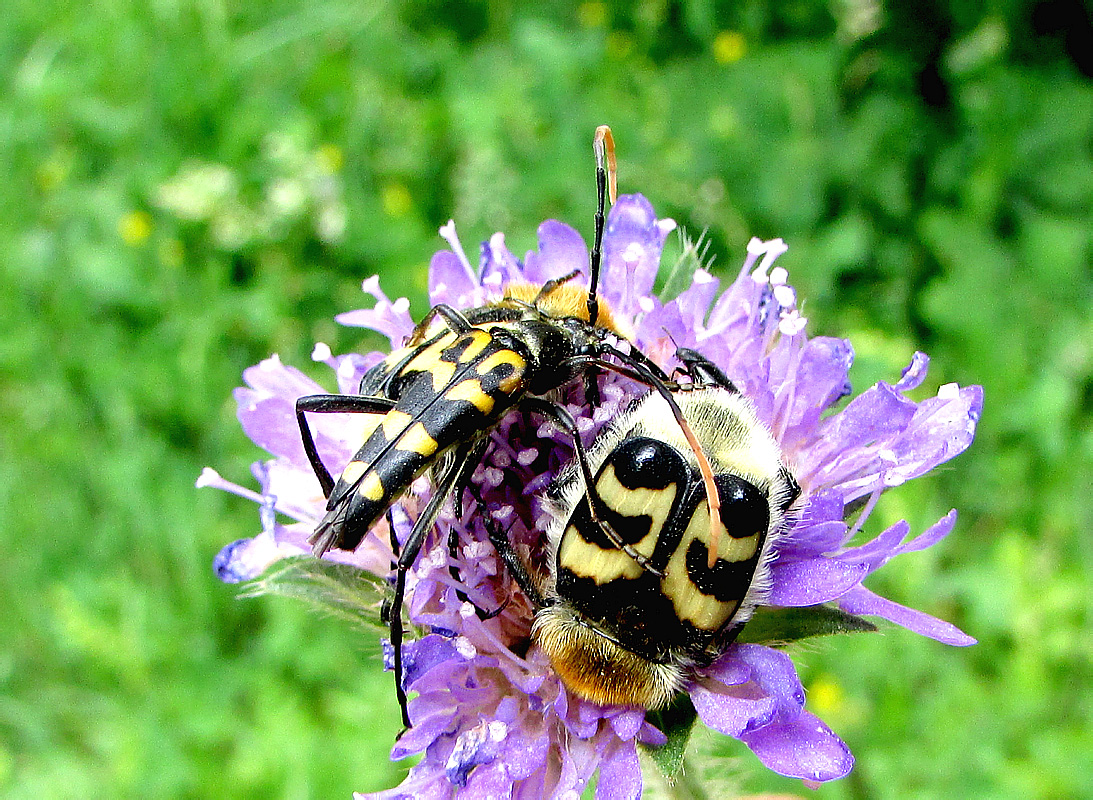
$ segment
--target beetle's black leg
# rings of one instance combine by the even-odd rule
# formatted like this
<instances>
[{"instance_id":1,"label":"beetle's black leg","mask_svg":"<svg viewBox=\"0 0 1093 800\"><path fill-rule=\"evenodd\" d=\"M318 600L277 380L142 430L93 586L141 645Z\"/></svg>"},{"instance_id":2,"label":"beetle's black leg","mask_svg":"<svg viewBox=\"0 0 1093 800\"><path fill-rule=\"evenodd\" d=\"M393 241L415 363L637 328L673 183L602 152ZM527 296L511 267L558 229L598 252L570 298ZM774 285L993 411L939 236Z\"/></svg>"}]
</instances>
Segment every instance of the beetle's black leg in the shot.
<instances>
[{"instance_id":1,"label":"beetle's black leg","mask_svg":"<svg viewBox=\"0 0 1093 800\"><path fill-rule=\"evenodd\" d=\"M306 421L305 413L362 413L385 414L396 405L394 401L384 398L353 395L319 394L298 398L295 407L297 420L300 428L303 447L323 490L324 497L328 497L333 489L335 481L319 457L312 433Z\"/></svg>"},{"instance_id":2,"label":"beetle's black leg","mask_svg":"<svg viewBox=\"0 0 1093 800\"><path fill-rule=\"evenodd\" d=\"M470 470L462 470L463 478L455 486L453 492L453 503L457 518L461 519L465 516L464 501L464 493L469 491L479 507L484 507L473 487L471 480L475 467L481 463L489 441L488 437L483 437L468 457L473 465ZM488 611L475 604L462 590L456 589L456 596L462 602L471 602L479 619L485 620L493 618L500 614L507 605L507 601L492 611ZM448 550L453 561L458 558L459 532L457 526L452 526L449 531ZM460 572L453 562L449 567L449 573L457 581L463 582Z\"/></svg>"},{"instance_id":3,"label":"beetle's black leg","mask_svg":"<svg viewBox=\"0 0 1093 800\"><path fill-rule=\"evenodd\" d=\"M432 496L416 521L400 553L396 567L395 589L390 608L390 639L393 651L396 692L405 728L411 727L409 719L406 694L403 685L402 642L403 634L401 612L404 599L407 572L415 562L426 539L444 503L449 499L452 489L461 479L464 471L473 469L475 463L468 457L478 442L458 447L451 469L438 479Z\"/></svg>"},{"instance_id":4,"label":"beetle's black leg","mask_svg":"<svg viewBox=\"0 0 1093 800\"><path fill-rule=\"evenodd\" d=\"M469 332L473 326L463 314L447 304L439 304L431 308L416 327L409 341L413 343L422 341L426 332L434 319L439 315L444 320L450 330L459 335Z\"/></svg>"}]
</instances>

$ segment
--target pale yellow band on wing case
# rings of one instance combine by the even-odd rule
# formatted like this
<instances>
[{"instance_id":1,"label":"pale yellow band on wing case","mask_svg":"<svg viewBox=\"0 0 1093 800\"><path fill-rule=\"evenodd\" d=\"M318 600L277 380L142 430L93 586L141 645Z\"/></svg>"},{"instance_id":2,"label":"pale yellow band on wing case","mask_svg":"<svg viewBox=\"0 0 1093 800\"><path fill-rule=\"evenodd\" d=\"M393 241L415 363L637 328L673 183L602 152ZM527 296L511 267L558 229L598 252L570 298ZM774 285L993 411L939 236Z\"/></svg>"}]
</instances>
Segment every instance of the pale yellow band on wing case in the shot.
<instances>
[{"instance_id":1,"label":"pale yellow band on wing case","mask_svg":"<svg viewBox=\"0 0 1093 800\"><path fill-rule=\"evenodd\" d=\"M398 450L415 453L427 458L436 452L438 445L437 441L429 435L422 423L418 422L399 438L394 447Z\"/></svg>"},{"instance_id":2,"label":"pale yellow band on wing case","mask_svg":"<svg viewBox=\"0 0 1093 800\"><path fill-rule=\"evenodd\" d=\"M356 483L361 477L367 469L368 465L360 461L351 461L346 466L341 475L341 481L345 484L351 485Z\"/></svg>"},{"instance_id":3,"label":"pale yellow band on wing case","mask_svg":"<svg viewBox=\"0 0 1093 800\"><path fill-rule=\"evenodd\" d=\"M359 494L371 501L377 502L384 498L385 492L384 488L377 473L372 470L363 480L358 490Z\"/></svg>"},{"instance_id":4,"label":"pale yellow band on wing case","mask_svg":"<svg viewBox=\"0 0 1093 800\"><path fill-rule=\"evenodd\" d=\"M385 415L381 425L384 435L388 441L392 441L402 434L411 423L413 419L410 415L402 411L396 409L392 409Z\"/></svg>"},{"instance_id":5,"label":"pale yellow band on wing case","mask_svg":"<svg viewBox=\"0 0 1093 800\"><path fill-rule=\"evenodd\" d=\"M639 578L643 568L629 555L618 549L605 549L584 540L579 534L575 526L569 526L566 530L559 548L558 562L561 567L568 569L579 577L591 579L601 585L620 578L633 580Z\"/></svg>"},{"instance_id":6,"label":"pale yellow band on wing case","mask_svg":"<svg viewBox=\"0 0 1093 800\"><path fill-rule=\"evenodd\" d=\"M628 489L618 481L613 464L608 464L596 482L596 492L606 505L623 517L648 517L650 521L649 532L632 546L633 550L648 558L652 557L658 538L666 523L676 496L676 484L671 484L664 489ZM566 530L559 548L558 564L581 577L592 579L602 585L619 578L637 579L644 570L632 556L617 548L605 549L582 538L574 526L569 526ZM617 530L619 534L625 539L626 530ZM587 502L583 497L579 502ZM624 524L616 521L617 526Z\"/></svg>"},{"instance_id":7,"label":"pale yellow band on wing case","mask_svg":"<svg viewBox=\"0 0 1093 800\"><path fill-rule=\"evenodd\" d=\"M475 329L464 336L471 338L470 342L464 350L459 356L458 361L461 363L466 363L471 361L479 355L491 342L493 337L485 330Z\"/></svg>"},{"instance_id":8,"label":"pale yellow band on wing case","mask_svg":"<svg viewBox=\"0 0 1093 800\"><path fill-rule=\"evenodd\" d=\"M461 400L469 402L486 416L491 412L495 403L494 399L483 391L479 379L467 379L448 390L445 394L445 398L454 401Z\"/></svg>"},{"instance_id":9,"label":"pale yellow band on wing case","mask_svg":"<svg viewBox=\"0 0 1093 800\"><path fill-rule=\"evenodd\" d=\"M707 503L703 500L693 514L678 546L671 556L661 586L664 593L671 601L679 619L689 622L701 630L712 631L719 630L737 609L739 603L735 601L719 601L713 596L704 594L693 582L688 574L686 561L687 551L695 539L705 543L709 533L709 512ZM723 525L719 523L719 561L733 562L746 560L754 556L758 547L759 535L735 539L728 536Z\"/></svg>"}]
</instances>

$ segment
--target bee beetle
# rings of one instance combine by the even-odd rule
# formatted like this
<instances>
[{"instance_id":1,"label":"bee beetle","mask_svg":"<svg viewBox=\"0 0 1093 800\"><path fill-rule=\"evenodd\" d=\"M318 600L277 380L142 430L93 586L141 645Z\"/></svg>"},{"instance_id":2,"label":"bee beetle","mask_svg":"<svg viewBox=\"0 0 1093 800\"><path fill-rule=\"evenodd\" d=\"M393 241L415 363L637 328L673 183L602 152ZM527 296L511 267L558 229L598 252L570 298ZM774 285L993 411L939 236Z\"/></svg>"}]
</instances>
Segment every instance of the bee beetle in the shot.
<instances>
[{"instance_id":1,"label":"bee beetle","mask_svg":"<svg viewBox=\"0 0 1093 800\"><path fill-rule=\"evenodd\" d=\"M621 373L646 384L664 386L669 376L626 341L609 308L600 306L597 291L604 224L605 193L610 169L611 199L615 198L613 139L605 125L596 135L597 212L587 291L570 284L577 271L542 285L512 284L494 304L463 311L439 304L421 322L407 343L365 374L358 395L323 394L301 397L295 405L303 446L327 499L326 513L309 539L318 557L332 548L353 550L418 476L432 468L435 489L400 549L392 531L391 543L397 557L394 592L388 611L396 684L404 725L410 725L402 683L401 614L407 572L415 562L445 501L459 499L484 453L489 435L509 411L517 408L553 417L580 444L577 426L567 411L543 398L583 378L587 405L598 405L597 375L605 370ZM364 443L335 480L320 458L306 418L307 413L361 413L369 416ZM641 562L641 557L616 538L615 543Z\"/></svg>"},{"instance_id":2,"label":"bee beetle","mask_svg":"<svg viewBox=\"0 0 1093 800\"><path fill-rule=\"evenodd\" d=\"M556 508L546 534L549 574L539 577L517 556L505 533L491 524L490 535L516 581L538 608L531 634L567 687L578 696L600 704L636 704L652 710L665 707L684 686L693 669L710 665L739 634L768 589L768 565L773 545L786 526L788 511L801 492L769 430L758 418L751 403L716 366L691 349L676 352L690 381L674 385L669 396L651 391L598 435L587 452L587 471L575 463L562 472L551 494ZM710 463L720 507L713 521L700 464L671 407L673 399ZM644 566L604 534L604 524L648 563Z\"/></svg>"}]
</instances>

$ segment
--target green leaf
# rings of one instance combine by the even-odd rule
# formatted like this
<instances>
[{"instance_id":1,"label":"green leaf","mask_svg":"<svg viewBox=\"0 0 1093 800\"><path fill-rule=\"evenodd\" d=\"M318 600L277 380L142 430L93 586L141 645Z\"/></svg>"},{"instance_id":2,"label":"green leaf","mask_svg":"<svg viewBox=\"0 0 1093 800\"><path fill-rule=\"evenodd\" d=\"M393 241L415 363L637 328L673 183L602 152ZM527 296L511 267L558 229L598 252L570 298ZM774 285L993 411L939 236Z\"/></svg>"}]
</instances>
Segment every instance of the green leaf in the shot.
<instances>
[{"instance_id":1,"label":"green leaf","mask_svg":"<svg viewBox=\"0 0 1093 800\"><path fill-rule=\"evenodd\" d=\"M710 246L704 231L695 241L684 231L679 228L679 244L681 252L675 262L668 269L659 296L664 303L676 297L691 286L696 270L709 266L707 252Z\"/></svg>"},{"instance_id":2,"label":"green leaf","mask_svg":"<svg viewBox=\"0 0 1093 800\"><path fill-rule=\"evenodd\" d=\"M351 566L309 557L303 556L284 560L279 567L261 578L247 585L240 596L253 597L268 594L299 599L336 616L371 629L387 630L387 625L381 621L380 607L387 585L382 579Z\"/></svg>"},{"instance_id":3,"label":"green leaf","mask_svg":"<svg viewBox=\"0 0 1093 800\"><path fill-rule=\"evenodd\" d=\"M878 628L867 620L829 605L817 605L798 608L759 607L752 618L737 638L736 642L760 644L771 646L786 644L806 638L846 633L865 632L875 632Z\"/></svg>"},{"instance_id":4,"label":"green leaf","mask_svg":"<svg viewBox=\"0 0 1093 800\"><path fill-rule=\"evenodd\" d=\"M647 720L663 732L668 740L664 745L657 747L642 745L644 749L668 781L673 781L680 775L684 761L684 755L697 715L695 708L686 694L680 694L666 709L647 713Z\"/></svg>"}]
</instances>

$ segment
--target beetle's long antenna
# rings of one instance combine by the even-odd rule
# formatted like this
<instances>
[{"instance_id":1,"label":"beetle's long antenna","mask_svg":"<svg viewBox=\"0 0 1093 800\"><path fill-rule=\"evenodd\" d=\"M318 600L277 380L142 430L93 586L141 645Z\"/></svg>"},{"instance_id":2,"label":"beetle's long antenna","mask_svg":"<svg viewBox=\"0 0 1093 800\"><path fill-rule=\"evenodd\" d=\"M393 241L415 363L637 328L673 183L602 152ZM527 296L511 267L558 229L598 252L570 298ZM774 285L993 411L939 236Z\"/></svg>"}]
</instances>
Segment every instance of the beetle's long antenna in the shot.
<instances>
[{"instance_id":1,"label":"beetle's long antenna","mask_svg":"<svg viewBox=\"0 0 1093 800\"><path fill-rule=\"evenodd\" d=\"M609 126L601 125L596 130L593 144L596 160L597 201L594 240L590 256L590 278L587 308L590 325L595 326L598 318L598 298L597 293L602 252L602 244L605 220L605 194L609 196L610 202L614 204L617 197L617 167L614 140Z\"/></svg>"}]
</instances>

